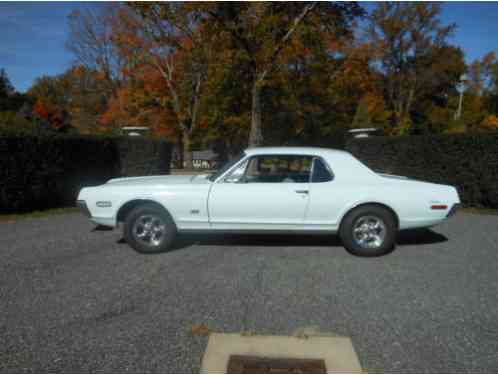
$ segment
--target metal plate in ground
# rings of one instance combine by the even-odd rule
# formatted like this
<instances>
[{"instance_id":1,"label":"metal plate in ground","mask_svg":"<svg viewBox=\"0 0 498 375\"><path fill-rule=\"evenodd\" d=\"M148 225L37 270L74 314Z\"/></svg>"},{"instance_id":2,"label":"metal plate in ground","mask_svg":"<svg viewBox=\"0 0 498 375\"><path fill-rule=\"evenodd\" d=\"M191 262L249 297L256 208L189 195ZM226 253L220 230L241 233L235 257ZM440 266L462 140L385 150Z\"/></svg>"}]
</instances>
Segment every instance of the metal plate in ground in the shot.
<instances>
[{"instance_id":1,"label":"metal plate in ground","mask_svg":"<svg viewBox=\"0 0 498 375\"><path fill-rule=\"evenodd\" d=\"M291 374L295 373L310 374L325 374L326 372L325 362L321 359L307 359L285 358L273 358L253 356L237 355L232 355L229 359L227 370L227 374L271 374L282 373Z\"/></svg>"},{"instance_id":2,"label":"metal plate in ground","mask_svg":"<svg viewBox=\"0 0 498 375\"><path fill-rule=\"evenodd\" d=\"M326 373L344 372L349 373L358 373L362 371L358 358L354 350L351 340L347 337L325 336L311 336L302 338L285 336L248 336L237 334L224 334L214 333L210 335L207 347L202 360L201 373L227 373L230 360L232 356L254 357L272 359L315 360L324 361Z\"/></svg>"}]
</instances>

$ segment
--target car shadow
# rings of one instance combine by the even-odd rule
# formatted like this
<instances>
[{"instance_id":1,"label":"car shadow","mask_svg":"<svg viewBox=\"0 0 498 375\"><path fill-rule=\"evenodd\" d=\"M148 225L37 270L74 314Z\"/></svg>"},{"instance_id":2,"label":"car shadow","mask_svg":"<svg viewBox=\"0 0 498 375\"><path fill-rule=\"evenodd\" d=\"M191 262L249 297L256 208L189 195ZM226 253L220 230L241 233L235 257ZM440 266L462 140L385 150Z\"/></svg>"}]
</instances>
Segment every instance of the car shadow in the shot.
<instances>
[{"instance_id":1,"label":"car shadow","mask_svg":"<svg viewBox=\"0 0 498 375\"><path fill-rule=\"evenodd\" d=\"M172 247L178 249L196 244L203 246L254 246L277 247L318 247L322 246L326 247L337 246L341 246L341 241L338 236L310 235L305 235L265 234L223 234L180 234Z\"/></svg>"},{"instance_id":2,"label":"car shadow","mask_svg":"<svg viewBox=\"0 0 498 375\"><path fill-rule=\"evenodd\" d=\"M335 247L342 246L342 242L338 235L310 235L262 234L192 234L179 234L172 247L168 251L180 250L194 245L205 246L252 246L281 247ZM423 245L439 243L448 241L447 237L430 229L425 228L421 229L404 230L399 232L397 236L397 246L414 245ZM122 245L126 243L123 237L116 242Z\"/></svg>"},{"instance_id":3,"label":"car shadow","mask_svg":"<svg viewBox=\"0 0 498 375\"><path fill-rule=\"evenodd\" d=\"M115 229L115 228L98 224L91 230L92 232L107 231L111 231Z\"/></svg>"},{"instance_id":4,"label":"car shadow","mask_svg":"<svg viewBox=\"0 0 498 375\"><path fill-rule=\"evenodd\" d=\"M442 234L428 228L422 228L416 229L404 230L400 231L397 236L397 245L417 245L434 244L448 241L448 238Z\"/></svg>"},{"instance_id":5,"label":"car shadow","mask_svg":"<svg viewBox=\"0 0 498 375\"><path fill-rule=\"evenodd\" d=\"M342 242L338 235L296 235L274 234L203 234L180 234L173 245L172 250L184 248L195 244L207 246L256 246L279 247L333 247L342 246ZM405 230L398 233L396 242L398 246L413 245L423 245L439 243L448 241L447 237L439 233L427 228L421 229Z\"/></svg>"}]
</instances>

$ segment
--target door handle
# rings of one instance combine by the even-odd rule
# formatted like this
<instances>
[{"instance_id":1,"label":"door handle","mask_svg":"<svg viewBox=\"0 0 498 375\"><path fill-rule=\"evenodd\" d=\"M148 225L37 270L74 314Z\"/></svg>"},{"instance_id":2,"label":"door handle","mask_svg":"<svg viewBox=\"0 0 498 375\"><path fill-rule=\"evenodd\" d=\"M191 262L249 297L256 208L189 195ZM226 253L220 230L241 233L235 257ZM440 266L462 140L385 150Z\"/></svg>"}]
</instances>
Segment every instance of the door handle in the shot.
<instances>
[{"instance_id":1,"label":"door handle","mask_svg":"<svg viewBox=\"0 0 498 375\"><path fill-rule=\"evenodd\" d=\"M307 194L310 192L307 190L295 190L296 193L301 194Z\"/></svg>"}]
</instances>

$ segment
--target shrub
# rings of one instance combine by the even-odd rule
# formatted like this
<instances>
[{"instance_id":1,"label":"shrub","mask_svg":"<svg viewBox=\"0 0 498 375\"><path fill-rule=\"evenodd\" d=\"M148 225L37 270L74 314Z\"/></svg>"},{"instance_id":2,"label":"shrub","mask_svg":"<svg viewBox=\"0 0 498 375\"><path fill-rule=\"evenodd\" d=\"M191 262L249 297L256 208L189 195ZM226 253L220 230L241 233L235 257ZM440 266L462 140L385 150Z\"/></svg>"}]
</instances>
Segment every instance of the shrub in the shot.
<instances>
[{"instance_id":1,"label":"shrub","mask_svg":"<svg viewBox=\"0 0 498 375\"><path fill-rule=\"evenodd\" d=\"M3 135L15 136L38 135L41 133L46 132L46 129L41 126L33 121L31 121L13 112L7 112L0 112L0 134Z\"/></svg>"},{"instance_id":2,"label":"shrub","mask_svg":"<svg viewBox=\"0 0 498 375\"><path fill-rule=\"evenodd\" d=\"M453 185L457 187L462 201L465 205L481 207L498 208L498 131L488 133L473 133L430 136L374 137L348 140L346 148L353 154L374 170L401 175L437 183Z\"/></svg>"},{"instance_id":3,"label":"shrub","mask_svg":"<svg viewBox=\"0 0 498 375\"><path fill-rule=\"evenodd\" d=\"M163 174L169 173L171 148L168 142L141 138L81 136L59 135L57 136L27 136L23 137L9 136L0 136L0 206L2 212L35 210L73 205L81 187L101 184L113 177L136 175Z\"/></svg>"}]
</instances>

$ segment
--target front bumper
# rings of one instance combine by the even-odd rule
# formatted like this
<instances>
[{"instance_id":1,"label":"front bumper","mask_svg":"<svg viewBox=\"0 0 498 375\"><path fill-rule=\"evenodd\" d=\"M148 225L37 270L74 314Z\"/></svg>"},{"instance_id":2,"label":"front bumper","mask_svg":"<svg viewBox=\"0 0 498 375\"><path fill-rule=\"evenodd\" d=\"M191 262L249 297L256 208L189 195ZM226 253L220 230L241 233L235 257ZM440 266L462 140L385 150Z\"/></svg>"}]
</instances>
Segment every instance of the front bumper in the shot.
<instances>
[{"instance_id":1,"label":"front bumper","mask_svg":"<svg viewBox=\"0 0 498 375\"><path fill-rule=\"evenodd\" d=\"M77 200L76 205L85 216L90 217L91 217L90 211L89 211L85 201L83 200Z\"/></svg>"},{"instance_id":2,"label":"front bumper","mask_svg":"<svg viewBox=\"0 0 498 375\"><path fill-rule=\"evenodd\" d=\"M92 215L89 210L85 201L83 200L77 200L76 205L83 214L90 219L93 223L104 226L114 228L117 224L115 218L111 217L100 217L92 216Z\"/></svg>"}]
</instances>

